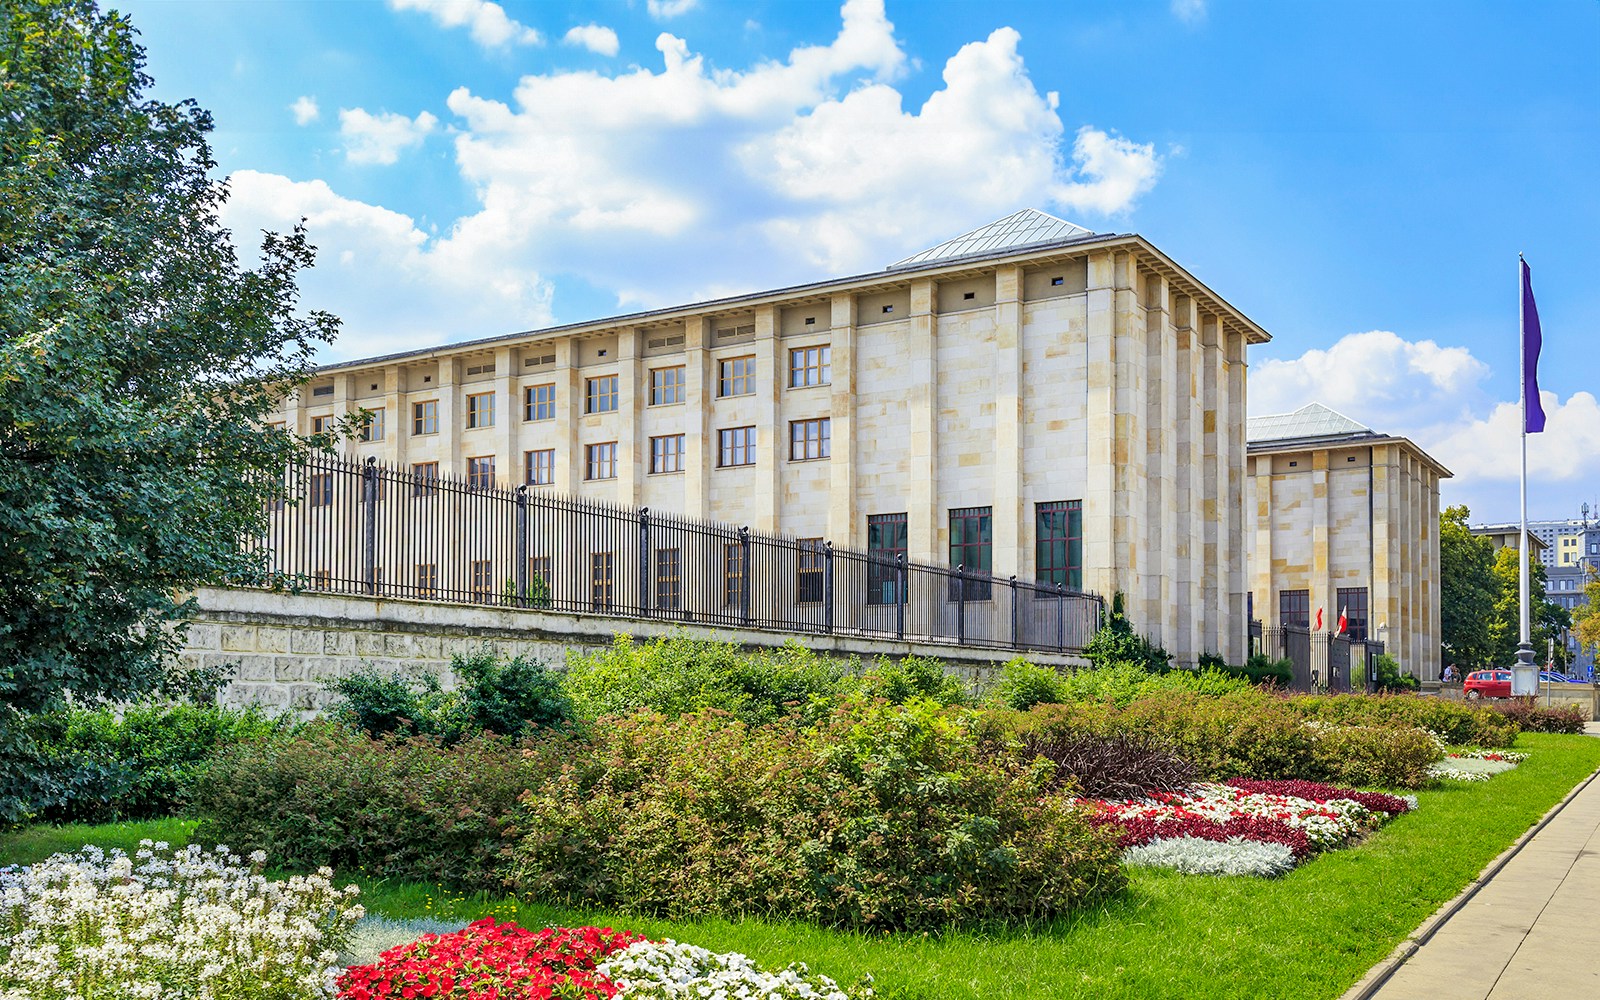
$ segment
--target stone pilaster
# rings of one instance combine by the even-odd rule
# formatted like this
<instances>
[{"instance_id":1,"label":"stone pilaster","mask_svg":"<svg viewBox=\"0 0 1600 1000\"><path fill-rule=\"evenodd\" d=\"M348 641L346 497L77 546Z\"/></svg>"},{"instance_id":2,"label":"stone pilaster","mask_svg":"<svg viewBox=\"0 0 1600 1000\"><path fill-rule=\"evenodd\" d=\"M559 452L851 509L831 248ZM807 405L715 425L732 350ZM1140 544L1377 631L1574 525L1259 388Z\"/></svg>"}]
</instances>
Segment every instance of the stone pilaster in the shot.
<instances>
[{"instance_id":1,"label":"stone pilaster","mask_svg":"<svg viewBox=\"0 0 1600 1000\"><path fill-rule=\"evenodd\" d=\"M1109 602L1120 584L1115 540L1118 524L1114 513L1115 469L1121 449L1117 445L1117 396L1116 341L1113 317L1115 306L1112 253L1104 252L1089 256L1086 301L1086 395L1088 462L1083 514L1084 588L1102 594Z\"/></svg>"},{"instance_id":2,"label":"stone pilaster","mask_svg":"<svg viewBox=\"0 0 1600 1000\"><path fill-rule=\"evenodd\" d=\"M781 495L781 471L789 456L788 426L782 419L780 401L783 386L788 374L787 359L782 356L782 346L777 338L777 315L775 306L764 306L755 310L755 352L756 359L755 412L757 448L751 527L757 531L774 533L778 530L779 502Z\"/></svg>"},{"instance_id":3,"label":"stone pilaster","mask_svg":"<svg viewBox=\"0 0 1600 1000\"><path fill-rule=\"evenodd\" d=\"M387 365L382 370L384 392L383 401L385 426L383 443L379 455L380 461L400 470L408 471L407 443L409 439L409 401L404 389L405 369L399 365Z\"/></svg>"},{"instance_id":4,"label":"stone pilaster","mask_svg":"<svg viewBox=\"0 0 1600 1000\"><path fill-rule=\"evenodd\" d=\"M848 293L833 296L831 303L831 354L832 376L831 405L831 457L830 461L828 535L839 547L861 548L865 545L864 525L858 523L855 474L856 458L855 423L856 363L856 318L855 297Z\"/></svg>"},{"instance_id":5,"label":"stone pilaster","mask_svg":"<svg viewBox=\"0 0 1600 1000\"><path fill-rule=\"evenodd\" d=\"M1225 473L1223 480L1226 490L1223 499L1227 526L1219 539L1218 558L1227 575L1224 633L1220 650L1229 663L1244 662L1246 649L1245 597L1246 579L1243 508L1244 477L1247 452L1246 429L1246 342L1243 333L1233 332L1227 338L1225 382L1227 386L1226 415L1223 438L1227 445L1226 455L1220 457Z\"/></svg>"},{"instance_id":6,"label":"stone pilaster","mask_svg":"<svg viewBox=\"0 0 1600 1000\"><path fill-rule=\"evenodd\" d=\"M1176 495L1178 472L1178 425L1182 416L1178 410L1177 338L1171 323L1170 289L1165 277L1149 271L1143 275L1144 289L1148 394L1145 440L1148 473L1145 478L1147 522L1143 534L1149 547L1147 555L1146 598L1160 618L1165 645L1181 664L1194 664L1197 654L1186 630L1180 629L1180 598L1184 581L1179 562L1178 500Z\"/></svg>"},{"instance_id":7,"label":"stone pilaster","mask_svg":"<svg viewBox=\"0 0 1600 1000\"><path fill-rule=\"evenodd\" d=\"M1147 534L1142 523L1146 519L1144 477L1148 474L1145 426L1148 389L1146 378L1146 347L1143 310L1138 293L1137 260L1130 252L1113 253L1113 316L1115 391L1114 427L1115 445L1113 504L1113 562L1117 577L1116 589L1124 592L1127 612L1136 629L1158 644L1164 643L1159 611L1149 596L1155 585L1146 545Z\"/></svg>"},{"instance_id":8,"label":"stone pilaster","mask_svg":"<svg viewBox=\"0 0 1600 1000\"><path fill-rule=\"evenodd\" d=\"M1330 586L1329 478L1328 465L1328 451L1318 448L1310 453L1312 535L1309 582L1309 596L1314 625L1316 609L1324 609L1323 625L1330 632L1336 625L1338 610L1334 605L1335 595Z\"/></svg>"},{"instance_id":9,"label":"stone pilaster","mask_svg":"<svg viewBox=\"0 0 1600 1000\"><path fill-rule=\"evenodd\" d=\"M494 351L495 377L493 383L494 387L495 425L491 436L496 460L496 479L500 484L514 486L522 482L525 474L521 468L521 456L518 450L519 432L522 422L517 399L513 352L510 347L500 347Z\"/></svg>"},{"instance_id":10,"label":"stone pilaster","mask_svg":"<svg viewBox=\"0 0 1600 1000\"><path fill-rule=\"evenodd\" d=\"M635 328L624 328L618 332L617 347L618 388L617 459L617 489L616 502L625 507L639 507L639 493L641 481L648 443L640 437L641 414L648 397L648 388L640 364L640 334Z\"/></svg>"},{"instance_id":11,"label":"stone pilaster","mask_svg":"<svg viewBox=\"0 0 1600 1000\"><path fill-rule=\"evenodd\" d=\"M1202 604L1208 610L1202 631L1202 643L1211 650L1221 650L1225 637L1223 611L1226 601L1226 567L1221 555L1226 551L1227 513L1224 507L1227 486L1226 437L1220 426L1225 417L1228 391L1221 354L1221 329L1218 317L1207 315L1200 318L1197 363L1200 377L1202 417L1201 436L1202 464L1200 474L1201 515L1203 523L1202 560L1204 568ZM1264 551L1269 567L1271 555L1269 531ZM1270 476L1265 497L1270 511Z\"/></svg>"},{"instance_id":12,"label":"stone pilaster","mask_svg":"<svg viewBox=\"0 0 1600 1000\"><path fill-rule=\"evenodd\" d=\"M568 338L556 343L556 368L551 372L555 388L555 419L553 484L556 491L565 494L573 493L583 478L582 452L577 433L581 413L583 388L577 366L579 345L575 338Z\"/></svg>"},{"instance_id":13,"label":"stone pilaster","mask_svg":"<svg viewBox=\"0 0 1600 1000\"><path fill-rule=\"evenodd\" d=\"M707 381L716 373L707 371L710 361L706 350L711 326L706 317L694 316L685 321L685 398L684 419L685 451L684 514L691 519L705 519L709 516L710 470L715 460L715 442L708 440L711 385Z\"/></svg>"},{"instance_id":14,"label":"stone pilaster","mask_svg":"<svg viewBox=\"0 0 1600 1000\"><path fill-rule=\"evenodd\" d=\"M1175 415L1176 487L1174 556L1177 562L1179 586L1173 598L1178 607L1178 627L1184 643L1195 653L1215 651L1217 647L1206 645L1202 632L1203 622L1217 613L1203 605L1202 575L1206 568L1199 557L1204 545L1205 528L1202 517L1203 495L1203 410L1197 367L1200 357L1193 300L1187 295L1173 297L1172 322L1175 345L1176 411Z\"/></svg>"},{"instance_id":15,"label":"stone pilaster","mask_svg":"<svg viewBox=\"0 0 1600 1000\"><path fill-rule=\"evenodd\" d=\"M1014 266L997 269L994 312L995 326L995 437L993 527L993 573L997 576L1021 575L1024 563L1023 548L1032 539L1031 524L1026 530L1022 494L1021 448L1022 392L1021 311L1022 269Z\"/></svg>"},{"instance_id":16,"label":"stone pilaster","mask_svg":"<svg viewBox=\"0 0 1600 1000\"><path fill-rule=\"evenodd\" d=\"M945 564L949 552L939 552L939 540L944 526L937 485L937 452L938 446L936 382L937 371L935 287L930 279L914 281L911 288L908 354L907 360L912 376L907 408L910 481L907 485L908 503L908 558L914 562Z\"/></svg>"}]
</instances>

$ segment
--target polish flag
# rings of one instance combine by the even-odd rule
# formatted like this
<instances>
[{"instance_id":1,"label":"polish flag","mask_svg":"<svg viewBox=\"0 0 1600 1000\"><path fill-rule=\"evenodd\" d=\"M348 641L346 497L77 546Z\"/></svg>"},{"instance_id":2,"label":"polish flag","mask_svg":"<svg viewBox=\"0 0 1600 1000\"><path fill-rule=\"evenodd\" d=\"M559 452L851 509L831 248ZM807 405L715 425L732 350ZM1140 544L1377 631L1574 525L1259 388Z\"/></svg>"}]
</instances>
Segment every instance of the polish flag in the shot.
<instances>
[{"instance_id":1,"label":"polish flag","mask_svg":"<svg viewBox=\"0 0 1600 1000\"><path fill-rule=\"evenodd\" d=\"M1321 631L1323 620L1323 610L1320 606L1317 610L1313 627L1313 631Z\"/></svg>"},{"instance_id":2,"label":"polish flag","mask_svg":"<svg viewBox=\"0 0 1600 1000\"><path fill-rule=\"evenodd\" d=\"M1342 635L1348 630L1347 606L1341 609L1336 635Z\"/></svg>"}]
</instances>

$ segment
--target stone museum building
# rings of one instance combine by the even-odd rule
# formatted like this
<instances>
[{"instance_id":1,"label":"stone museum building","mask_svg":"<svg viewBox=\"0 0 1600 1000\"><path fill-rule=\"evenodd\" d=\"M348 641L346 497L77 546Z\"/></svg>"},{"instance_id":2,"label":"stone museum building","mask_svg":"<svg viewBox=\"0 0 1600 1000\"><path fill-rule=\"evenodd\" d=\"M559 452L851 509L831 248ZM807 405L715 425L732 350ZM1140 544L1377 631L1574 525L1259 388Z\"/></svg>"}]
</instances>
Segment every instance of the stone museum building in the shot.
<instances>
[{"instance_id":1,"label":"stone museum building","mask_svg":"<svg viewBox=\"0 0 1600 1000\"><path fill-rule=\"evenodd\" d=\"M1379 639L1407 672L1428 683L1440 679L1439 484L1452 473L1407 439L1378 433L1320 404L1310 403L1292 413L1250 418L1248 425L1249 472L1246 489L1250 589L1254 616L1269 625L1314 625L1317 608L1323 610L1323 631L1335 631L1341 611L1346 612L1352 640Z\"/></svg>"},{"instance_id":2,"label":"stone museum building","mask_svg":"<svg viewBox=\"0 0 1600 1000\"><path fill-rule=\"evenodd\" d=\"M454 475L485 484L515 484L855 548L1110 594L1121 592L1136 626L1188 663L1205 651L1242 661L1246 639L1246 548L1258 530L1246 531L1246 346L1267 342L1267 333L1147 240L1137 234L1097 234L1037 211L1024 210L874 272L324 367L282 410L281 423L307 435L352 412L370 413L365 434L340 446L346 456L424 475ZM1444 472L1403 440L1379 438L1350 452L1423 491ZM1394 600L1408 544L1426 550L1427 537L1382 537L1375 602ZM1345 585L1343 568L1293 585L1305 590ZM1277 474L1277 451L1252 460ZM1345 450L1327 450L1321 463L1344 462ZM1418 622L1438 625L1436 601Z\"/></svg>"}]
</instances>

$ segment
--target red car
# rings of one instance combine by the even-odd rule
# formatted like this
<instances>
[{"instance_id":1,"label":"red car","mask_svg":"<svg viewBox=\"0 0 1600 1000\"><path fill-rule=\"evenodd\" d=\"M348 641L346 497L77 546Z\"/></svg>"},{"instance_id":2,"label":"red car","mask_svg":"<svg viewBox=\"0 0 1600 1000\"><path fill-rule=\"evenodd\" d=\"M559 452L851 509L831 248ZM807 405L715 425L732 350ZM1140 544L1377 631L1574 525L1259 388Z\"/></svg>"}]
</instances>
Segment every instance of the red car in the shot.
<instances>
[{"instance_id":1,"label":"red car","mask_svg":"<svg viewBox=\"0 0 1600 1000\"><path fill-rule=\"evenodd\" d=\"M1483 698L1509 698L1511 694L1511 672L1507 670L1485 670L1468 673L1463 686L1465 698L1473 700Z\"/></svg>"}]
</instances>

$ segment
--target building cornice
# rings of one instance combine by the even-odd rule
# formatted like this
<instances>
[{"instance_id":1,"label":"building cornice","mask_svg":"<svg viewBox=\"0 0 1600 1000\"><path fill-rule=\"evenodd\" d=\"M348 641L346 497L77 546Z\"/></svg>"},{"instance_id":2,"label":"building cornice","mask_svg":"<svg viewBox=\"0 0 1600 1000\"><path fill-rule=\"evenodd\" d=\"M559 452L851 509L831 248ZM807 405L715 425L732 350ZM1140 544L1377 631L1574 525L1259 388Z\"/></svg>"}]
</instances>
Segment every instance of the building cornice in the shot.
<instances>
[{"instance_id":1,"label":"building cornice","mask_svg":"<svg viewBox=\"0 0 1600 1000\"><path fill-rule=\"evenodd\" d=\"M1387 435L1373 432L1369 433L1261 441L1250 441L1245 444L1249 456L1336 450L1393 444L1402 445L1436 472L1440 479L1453 478L1453 473L1408 438L1401 436Z\"/></svg>"},{"instance_id":2,"label":"building cornice","mask_svg":"<svg viewBox=\"0 0 1600 1000\"><path fill-rule=\"evenodd\" d=\"M402 352L328 364L318 367L318 374L390 364L414 362L560 338L611 333L620 329L666 325L692 317L801 301L839 292L867 293L911 286L914 281L966 277L1002 266L1025 265L1081 256L1088 252L1135 250L1144 262L1176 284L1176 290L1201 300L1207 310L1221 316L1226 329L1241 334L1249 345L1269 342L1272 336L1139 234L1095 234L1073 239L884 270L532 330L521 331Z\"/></svg>"}]
</instances>

